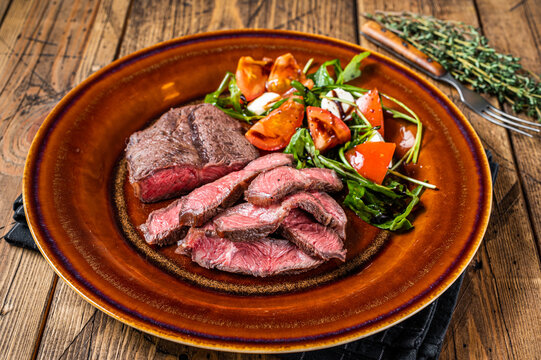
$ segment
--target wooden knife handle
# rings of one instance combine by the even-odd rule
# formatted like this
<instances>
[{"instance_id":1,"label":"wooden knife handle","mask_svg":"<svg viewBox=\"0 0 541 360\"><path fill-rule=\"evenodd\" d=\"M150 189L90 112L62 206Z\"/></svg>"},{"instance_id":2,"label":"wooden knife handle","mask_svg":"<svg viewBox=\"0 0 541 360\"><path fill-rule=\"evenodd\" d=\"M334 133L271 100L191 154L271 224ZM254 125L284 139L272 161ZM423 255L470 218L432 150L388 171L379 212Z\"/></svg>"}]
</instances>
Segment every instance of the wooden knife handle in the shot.
<instances>
[{"instance_id":1,"label":"wooden knife handle","mask_svg":"<svg viewBox=\"0 0 541 360\"><path fill-rule=\"evenodd\" d=\"M417 65L437 77L444 75L446 71L440 64L425 54L408 42L402 39L398 36L381 25L374 21L368 21L362 25L361 32L387 47L396 52Z\"/></svg>"}]
</instances>

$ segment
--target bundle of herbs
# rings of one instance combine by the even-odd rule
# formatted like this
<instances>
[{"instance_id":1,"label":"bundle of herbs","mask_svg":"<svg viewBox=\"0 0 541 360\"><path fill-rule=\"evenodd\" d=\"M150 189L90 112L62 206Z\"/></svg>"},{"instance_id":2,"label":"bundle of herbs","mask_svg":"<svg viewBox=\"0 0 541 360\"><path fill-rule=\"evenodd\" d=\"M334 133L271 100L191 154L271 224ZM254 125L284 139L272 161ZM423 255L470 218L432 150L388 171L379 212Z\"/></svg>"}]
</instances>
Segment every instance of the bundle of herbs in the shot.
<instances>
[{"instance_id":1,"label":"bundle of herbs","mask_svg":"<svg viewBox=\"0 0 541 360\"><path fill-rule=\"evenodd\" d=\"M313 136L307 127L307 116L305 112L302 126L297 129L284 151L294 156L297 168L315 167L332 169L347 183L348 193L343 203L365 221L379 228L394 231L404 231L414 227L409 217L425 188L436 189L435 185L409 177L399 171L402 164L418 162L421 145L422 131L422 124L418 116L407 106L395 98L379 93L381 97L394 105L390 107L382 103L381 108L395 119L401 119L415 124L417 128L414 145L389 168L383 182L379 184L364 177L356 170L346 158L345 154L356 146L370 141L378 133L379 127L372 125L360 111L353 111L347 125L351 133L350 140L322 154L315 145ZM345 103L358 110L357 100L371 90L345 83L361 77L360 63L370 54L366 52L357 55L343 68L337 59L325 62L319 66L315 72L310 71L314 61L309 60L302 71L305 76L313 82L313 87L309 88L299 81L293 80L289 84L296 90L292 95L293 101L301 103L306 107L321 107L324 99L330 100L338 104ZM227 73L217 90L205 96L205 102L215 105L233 117L250 123L267 117L289 99L284 97L268 108L264 113L257 115L248 110L247 103L237 85L234 73ZM353 101L347 100L342 97L328 96L335 89L340 89L352 95Z\"/></svg>"},{"instance_id":2,"label":"bundle of herbs","mask_svg":"<svg viewBox=\"0 0 541 360\"><path fill-rule=\"evenodd\" d=\"M474 27L460 22L439 20L433 17L406 12L377 12L373 14L364 14L364 16L379 23L430 56L441 64L456 79L472 87L475 91L496 96L500 103L510 104L516 113L523 112L541 122L541 84L539 76L524 69L520 63L520 58L498 52L488 44L488 40Z\"/></svg>"}]
</instances>

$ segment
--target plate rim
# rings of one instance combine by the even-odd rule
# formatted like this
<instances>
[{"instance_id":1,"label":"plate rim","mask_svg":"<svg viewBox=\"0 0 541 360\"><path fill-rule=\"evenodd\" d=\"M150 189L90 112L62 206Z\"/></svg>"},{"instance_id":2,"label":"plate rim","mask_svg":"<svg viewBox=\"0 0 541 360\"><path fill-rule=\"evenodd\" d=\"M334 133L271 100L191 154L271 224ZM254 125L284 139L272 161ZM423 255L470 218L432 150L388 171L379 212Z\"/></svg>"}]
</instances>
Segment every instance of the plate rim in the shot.
<instances>
[{"instance_id":1,"label":"plate rim","mask_svg":"<svg viewBox=\"0 0 541 360\"><path fill-rule=\"evenodd\" d=\"M48 133L54 129L54 122L70 102L77 98L80 92L110 71L175 44L181 45L187 43L224 38L241 37L268 37L306 39L360 51L368 51L395 67L442 99L450 112L458 118L471 140L470 150L474 157L485 193L480 195L484 201L480 201L479 208L485 212L480 214L477 228L472 228L473 246L466 247L463 254L459 254L461 258L449 267L439 283L433 288L418 294L414 303L406 306L400 311L404 316L372 331L367 331L365 327L349 330L344 329L344 333L336 337L328 335L313 341L278 343L259 345L255 343L218 342L211 339L201 339L178 333L174 336L155 325L151 326L142 319L125 313L107 302L99 295L91 291L64 266L57 264L49 257L47 245L41 243L36 229L43 225L37 219L38 210L29 205L27 201L23 201L29 229L40 251L53 270L73 289L88 302L110 316L123 323L152 335L183 344L211 350L250 353L286 353L320 349L343 344L375 334L399 323L419 312L434 301L457 280L471 262L481 243L487 228L492 208L492 184L489 165L480 139L469 121L453 102L439 89L408 67L376 51L366 49L359 45L331 37L287 30L255 29L239 29L207 32L179 37L158 43L129 54L112 62L91 75L67 93L51 111L39 128L30 146L23 173L23 199L31 197L36 161L41 143ZM114 312L120 310L121 315Z\"/></svg>"}]
</instances>

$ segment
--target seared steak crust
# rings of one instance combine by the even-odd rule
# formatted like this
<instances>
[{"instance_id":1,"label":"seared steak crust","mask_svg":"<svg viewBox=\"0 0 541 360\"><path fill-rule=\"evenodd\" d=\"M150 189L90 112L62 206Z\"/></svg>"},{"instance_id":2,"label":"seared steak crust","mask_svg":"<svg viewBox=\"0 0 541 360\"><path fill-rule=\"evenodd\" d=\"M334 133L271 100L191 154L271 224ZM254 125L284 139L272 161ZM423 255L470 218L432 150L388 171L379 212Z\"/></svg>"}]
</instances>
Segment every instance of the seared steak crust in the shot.
<instances>
[{"instance_id":1,"label":"seared steak crust","mask_svg":"<svg viewBox=\"0 0 541 360\"><path fill-rule=\"evenodd\" d=\"M191 191L199 185L213 181L233 171L241 169L244 165L258 156L258 151L244 137L238 122L210 104L201 104L171 110L163 115L155 124L144 130L132 134L126 149L126 156L128 164L130 182L134 188L136 194L143 202L152 202L168 198Z\"/></svg>"},{"instance_id":2,"label":"seared steak crust","mask_svg":"<svg viewBox=\"0 0 541 360\"><path fill-rule=\"evenodd\" d=\"M208 165L217 164L231 165L238 164L243 167L247 163L253 160L259 156L258 150L248 142L242 134L242 127L238 121L230 117L216 107L210 104L203 104L193 109L188 117L194 143L203 161Z\"/></svg>"}]
</instances>

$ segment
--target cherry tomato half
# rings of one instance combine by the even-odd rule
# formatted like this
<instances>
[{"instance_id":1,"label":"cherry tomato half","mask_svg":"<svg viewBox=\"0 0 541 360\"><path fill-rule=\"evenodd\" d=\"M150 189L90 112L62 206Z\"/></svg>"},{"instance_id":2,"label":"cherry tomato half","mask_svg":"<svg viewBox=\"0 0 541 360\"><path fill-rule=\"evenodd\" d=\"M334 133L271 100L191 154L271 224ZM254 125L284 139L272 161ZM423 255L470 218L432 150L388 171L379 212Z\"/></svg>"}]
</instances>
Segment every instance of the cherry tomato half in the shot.
<instances>
[{"instance_id":1,"label":"cherry tomato half","mask_svg":"<svg viewBox=\"0 0 541 360\"><path fill-rule=\"evenodd\" d=\"M285 148L298 127L302 126L304 114L304 105L293 100L294 99L290 99L252 126L245 135L249 142L261 150L272 151Z\"/></svg>"},{"instance_id":2,"label":"cherry tomato half","mask_svg":"<svg viewBox=\"0 0 541 360\"><path fill-rule=\"evenodd\" d=\"M256 98L265 92L265 87L272 63L272 59L264 58L263 60L257 61L249 56L244 56L239 59L235 75L237 81L237 85L248 102Z\"/></svg>"},{"instance_id":3,"label":"cherry tomato half","mask_svg":"<svg viewBox=\"0 0 541 360\"><path fill-rule=\"evenodd\" d=\"M371 90L359 98L358 98L356 102L358 109L366 118L373 127L379 126L380 127L378 131L384 137L384 128L383 113L379 93L377 89L373 89L375 90Z\"/></svg>"},{"instance_id":4,"label":"cherry tomato half","mask_svg":"<svg viewBox=\"0 0 541 360\"><path fill-rule=\"evenodd\" d=\"M304 83L306 79L299 65L291 53L287 53L276 58L267 81L266 86L268 91L283 94L291 88L291 81L294 80Z\"/></svg>"},{"instance_id":5,"label":"cherry tomato half","mask_svg":"<svg viewBox=\"0 0 541 360\"><path fill-rule=\"evenodd\" d=\"M347 160L360 175L379 184L382 183L387 171L389 164L392 159L396 146L397 145L393 143L377 142L366 142L355 147L346 152L345 156Z\"/></svg>"},{"instance_id":6,"label":"cherry tomato half","mask_svg":"<svg viewBox=\"0 0 541 360\"><path fill-rule=\"evenodd\" d=\"M351 132L348 126L339 118L328 111L318 107L310 106L306 108L308 122L308 126L316 148L323 153L326 150L348 141L351 139Z\"/></svg>"}]
</instances>

